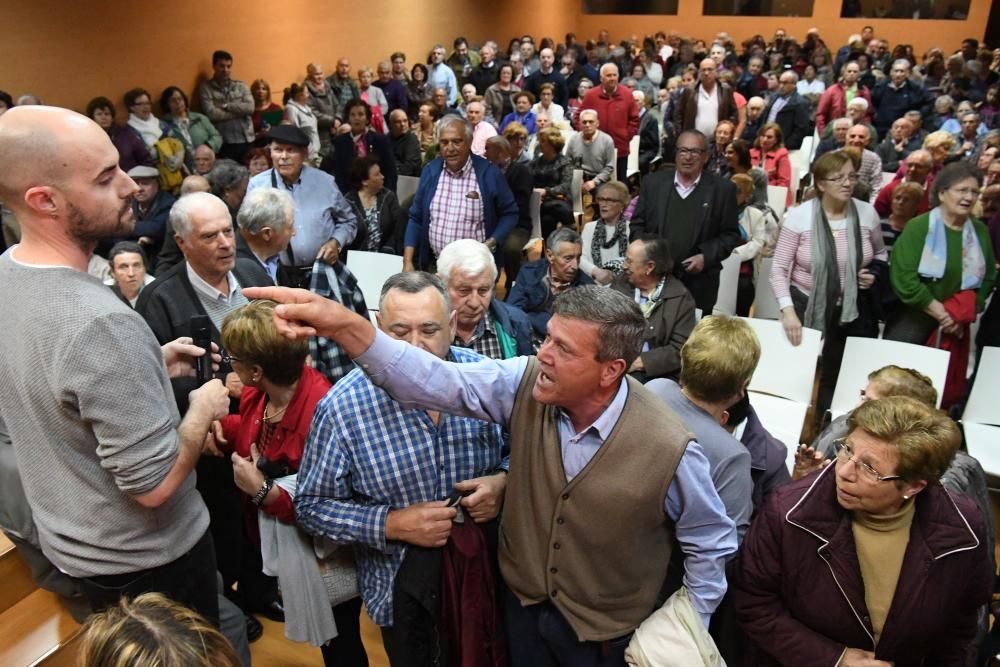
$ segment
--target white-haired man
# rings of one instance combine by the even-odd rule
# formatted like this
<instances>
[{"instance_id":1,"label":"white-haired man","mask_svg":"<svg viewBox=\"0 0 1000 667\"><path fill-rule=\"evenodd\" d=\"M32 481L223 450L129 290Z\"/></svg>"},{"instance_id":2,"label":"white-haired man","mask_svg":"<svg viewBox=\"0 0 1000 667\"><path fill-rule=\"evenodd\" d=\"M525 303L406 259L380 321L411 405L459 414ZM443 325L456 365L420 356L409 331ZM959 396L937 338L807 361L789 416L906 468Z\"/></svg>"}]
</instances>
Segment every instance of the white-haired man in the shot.
<instances>
[{"instance_id":1,"label":"white-haired man","mask_svg":"<svg viewBox=\"0 0 1000 667\"><path fill-rule=\"evenodd\" d=\"M495 298L495 286L498 273L492 253L483 243L470 239L462 239L449 243L438 257L437 272L447 288L456 318L456 331L452 345L469 348L493 359L505 359L520 355L533 354L531 324L524 312Z\"/></svg>"}]
</instances>

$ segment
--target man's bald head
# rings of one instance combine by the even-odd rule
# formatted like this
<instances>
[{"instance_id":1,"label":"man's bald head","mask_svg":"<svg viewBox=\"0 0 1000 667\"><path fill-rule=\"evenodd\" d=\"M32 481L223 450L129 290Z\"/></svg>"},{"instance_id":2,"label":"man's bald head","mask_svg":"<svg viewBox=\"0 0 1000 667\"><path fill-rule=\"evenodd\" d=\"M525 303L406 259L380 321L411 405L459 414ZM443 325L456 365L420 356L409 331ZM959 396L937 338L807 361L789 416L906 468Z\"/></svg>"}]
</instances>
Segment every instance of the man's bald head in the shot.
<instances>
[{"instance_id":1,"label":"man's bald head","mask_svg":"<svg viewBox=\"0 0 1000 667\"><path fill-rule=\"evenodd\" d=\"M0 117L0 197L13 211L29 236L34 232L67 237L82 247L104 238L121 236L132 229L131 200L138 187L119 167L119 155L106 133L91 119L72 111L54 107L30 106L11 109ZM59 226L51 225L54 219Z\"/></svg>"},{"instance_id":2,"label":"man's bald head","mask_svg":"<svg viewBox=\"0 0 1000 667\"><path fill-rule=\"evenodd\" d=\"M198 192L211 192L211 186L208 180L203 175L193 174L184 178L181 185L180 192L180 197Z\"/></svg>"}]
</instances>

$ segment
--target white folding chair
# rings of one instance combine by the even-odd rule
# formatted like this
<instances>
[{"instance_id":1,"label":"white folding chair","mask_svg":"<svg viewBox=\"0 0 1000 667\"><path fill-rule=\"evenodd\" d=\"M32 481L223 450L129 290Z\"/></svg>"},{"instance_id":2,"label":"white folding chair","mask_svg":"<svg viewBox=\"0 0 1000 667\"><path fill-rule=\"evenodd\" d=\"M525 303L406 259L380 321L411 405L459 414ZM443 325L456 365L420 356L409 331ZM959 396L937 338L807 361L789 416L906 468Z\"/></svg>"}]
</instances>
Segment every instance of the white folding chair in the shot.
<instances>
[{"instance_id":1,"label":"white folding chair","mask_svg":"<svg viewBox=\"0 0 1000 667\"><path fill-rule=\"evenodd\" d=\"M403 258L396 255L351 250L347 256L347 267L355 276L369 311L377 310L382 287L386 280L393 275L402 271L403 267Z\"/></svg>"},{"instance_id":2,"label":"white folding chair","mask_svg":"<svg viewBox=\"0 0 1000 667\"><path fill-rule=\"evenodd\" d=\"M858 337L848 337L846 343L843 360L832 400L830 410L836 416L852 410L858 402L859 392L867 384L868 374L891 363L906 368L912 368L929 377L938 392L938 406L944 388L950 354L946 351L919 345L888 340Z\"/></svg>"},{"instance_id":3,"label":"white folding chair","mask_svg":"<svg viewBox=\"0 0 1000 667\"><path fill-rule=\"evenodd\" d=\"M583 170L574 168L571 185L571 194L574 214L582 216L584 212L582 196L583 174Z\"/></svg>"},{"instance_id":4,"label":"white folding chair","mask_svg":"<svg viewBox=\"0 0 1000 667\"><path fill-rule=\"evenodd\" d=\"M800 174L802 173L797 164L792 163L790 168L791 174L791 190L793 203L797 201L797 196L800 184Z\"/></svg>"},{"instance_id":5,"label":"white folding chair","mask_svg":"<svg viewBox=\"0 0 1000 667\"><path fill-rule=\"evenodd\" d=\"M630 176L639 171L639 147L640 139L639 135L636 135L631 138L629 145L629 152L627 162L627 171L626 176Z\"/></svg>"},{"instance_id":6,"label":"white folding chair","mask_svg":"<svg viewBox=\"0 0 1000 667\"><path fill-rule=\"evenodd\" d=\"M740 262L738 256L731 255L723 261L719 281L719 290L713 313L725 314L730 316L735 315Z\"/></svg>"},{"instance_id":7,"label":"white folding chair","mask_svg":"<svg viewBox=\"0 0 1000 667\"><path fill-rule=\"evenodd\" d=\"M800 438L809 405L761 393L748 391L750 403L765 429L787 447L786 464L790 472L793 470L795 453L800 443Z\"/></svg>"},{"instance_id":8,"label":"white folding chair","mask_svg":"<svg viewBox=\"0 0 1000 667\"><path fill-rule=\"evenodd\" d=\"M531 238L542 238L540 211L541 196L544 191L543 189L533 189L529 201L529 209L532 222L532 227Z\"/></svg>"},{"instance_id":9,"label":"white folding chair","mask_svg":"<svg viewBox=\"0 0 1000 667\"><path fill-rule=\"evenodd\" d=\"M1000 394L1000 348L994 347L984 347L976 377L962 416L962 422L974 422L996 426L1000 426L1000 411L993 402Z\"/></svg>"},{"instance_id":10,"label":"white folding chair","mask_svg":"<svg viewBox=\"0 0 1000 667\"><path fill-rule=\"evenodd\" d=\"M773 257L767 257L761 259L755 282L755 295L753 317L757 319L764 319L773 320L780 319L780 309L770 281L771 268L773 264Z\"/></svg>"},{"instance_id":11,"label":"white folding chair","mask_svg":"<svg viewBox=\"0 0 1000 667\"><path fill-rule=\"evenodd\" d=\"M779 219L783 219L787 204L787 200L788 188L784 186L777 186L767 185L768 204L777 214Z\"/></svg>"},{"instance_id":12,"label":"white folding chair","mask_svg":"<svg viewBox=\"0 0 1000 667\"><path fill-rule=\"evenodd\" d=\"M408 199L412 198L417 190L419 185L419 177L405 176L398 176L397 181L396 194L398 202L403 203Z\"/></svg>"},{"instance_id":13,"label":"white folding chair","mask_svg":"<svg viewBox=\"0 0 1000 667\"><path fill-rule=\"evenodd\" d=\"M817 362L822 346L822 335L820 331L803 327L801 343L794 347L788 340L781 323L777 321L747 318L747 322L757 335L761 348L761 356L749 386L752 391L768 394L807 405L811 403Z\"/></svg>"}]
</instances>

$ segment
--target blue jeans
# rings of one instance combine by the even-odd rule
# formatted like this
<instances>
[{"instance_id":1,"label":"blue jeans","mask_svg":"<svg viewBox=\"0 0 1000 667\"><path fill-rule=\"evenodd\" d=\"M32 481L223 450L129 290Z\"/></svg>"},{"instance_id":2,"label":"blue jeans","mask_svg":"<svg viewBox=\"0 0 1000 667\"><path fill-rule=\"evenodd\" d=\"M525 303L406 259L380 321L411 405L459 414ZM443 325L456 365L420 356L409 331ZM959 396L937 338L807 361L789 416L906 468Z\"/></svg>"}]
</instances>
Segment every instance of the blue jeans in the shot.
<instances>
[{"instance_id":1,"label":"blue jeans","mask_svg":"<svg viewBox=\"0 0 1000 667\"><path fill-rule=\"evenodd\" d=\"M620 667L624 665L624 653L633 633L605 642L580 641L575 632L557 608L548 601L525 607L511 591L505 590L504 603L512 667Z\"/></svg>"}]
</instances>

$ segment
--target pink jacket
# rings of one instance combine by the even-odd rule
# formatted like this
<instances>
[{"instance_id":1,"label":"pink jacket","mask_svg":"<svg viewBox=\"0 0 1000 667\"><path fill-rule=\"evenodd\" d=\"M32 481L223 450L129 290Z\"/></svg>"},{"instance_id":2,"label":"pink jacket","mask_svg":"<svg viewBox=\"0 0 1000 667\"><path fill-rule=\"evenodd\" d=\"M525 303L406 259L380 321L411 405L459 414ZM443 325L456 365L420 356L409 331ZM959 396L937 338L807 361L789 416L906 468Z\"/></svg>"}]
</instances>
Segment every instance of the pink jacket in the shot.
<instances>
[{"instance_id":1,"label":"pink jacket","mask_svg":"<svg viewBox=\"0 0 1000 667\"><path fill-rule=\"evenodd\" d=\"M761 149L755 147L750 150L752 166L761 166L767 174L769 185L788 187L788 193L786 199L786 206L791 206L794 202L794 196L791 185L791 165L788 150L782 146L763 155L763 164L761 164Z\"/></svg>"}]
</instances>

